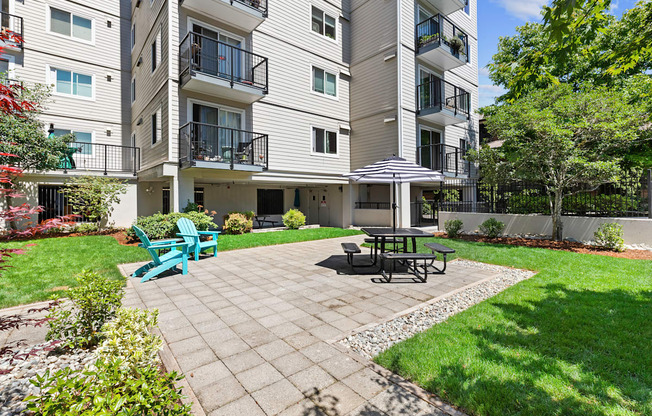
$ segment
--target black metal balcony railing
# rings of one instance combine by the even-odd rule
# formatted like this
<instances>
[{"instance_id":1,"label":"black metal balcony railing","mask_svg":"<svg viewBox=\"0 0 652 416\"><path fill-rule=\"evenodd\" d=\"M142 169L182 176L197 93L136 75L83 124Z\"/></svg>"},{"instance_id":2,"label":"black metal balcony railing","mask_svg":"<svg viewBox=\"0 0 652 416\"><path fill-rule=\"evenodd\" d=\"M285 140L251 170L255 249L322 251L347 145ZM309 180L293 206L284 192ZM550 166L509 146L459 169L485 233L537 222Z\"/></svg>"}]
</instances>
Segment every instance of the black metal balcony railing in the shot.
<instances>
[{"instance_id":1,"label":"black metal balcony railing","mask_svg":"<svg viewBox=\"0 0 652 416\"><path fill-rule=\"evenodd\" d=\"M465 159L466 151L458 147L441 144L435 144L417 147L417 158L421 166L425 167L432 170L444 172L453 173L457 175L462 174L469 175L471 168L471 163Z\"/></svg>"},{"instance_id":2,"label":"black metal balcony railing","mask_svg":"<svg viewBox=\"0 0 652 416\"><path fill-rule=\"evenodd\" d=\"M0 12L0 23L2 32L6 33L10 32L18 36L20 41L16 40L14 43L22 49L23 45L23 34L24 36L23 18L19 16L14 15L4 12Z\"/></svg>"},{"instance_id":3,"label":"black metal balcony railing","mask_svg":"<svg viewBox=\"0 0 652 416\"><path fill-rule=\"evenodd\" d=\"M454 113L454 115L461 115L468 118L470 114L470 94L463 89L456 86L441 79L436 78L417 86L417 108L418 112L429 109L442 110L446 109Z\"/></svg>"},{"instance_id":4,"label":"black metal balcony railing","mask_svg":"<svg viewBox=\"0 0 652 416\"><path fill-rule=\"evenodd\" d=\"M230 0L232 5L235 1L235 3L239 3L246 6L261 12L265 18L268 16L268 9L267 0Z\"/></svg>"},{"instance_id":5,"label":"black metal balcony railing","mask_svg":"<svg viewBox=\"0 0 652 416\"><path fill-rule=\"evenodd\" d=\"M469 51L469 38L467 34L442 15L438 14L416 25L416 48L418 53L421 48L432 45L443 46L449 49L452 55L468 63Z\"/></svg>"},{"instance_id":6,"label":"black metal balcony railing","mask_svg":"<svg viewBox=\"0 0 652 416\"><path fill-rule=\"evenodd\" d=\"M136 147L104 144L86 143L78 143L74 142L69 145L68 153L61 160L59 166L65 173L74 170L79 170L102 171L106 176L109 172L132 173L135 177L140 167L140 148Z\"/></svg>"},{"instance_id":7,"label":"black metal balcony railing","mask_svg":"<svg viewBox=\"0 0 652 416\"><path fill-rule=\"evenodd\" d=\"M391 209L391 203L389 202L355 202L355 209L364 209L383 210L387 210Z\"/></svg>"},{"instance_id":8,"label":"black metal balcony railing","mask_svg":"<svg viewBox=\"0 0 652 416\"><path fill-rule=\"evenodd\" d=\"M262 90L266 94L268 90L268 59L248 51L227 44L194 32L189 32L180 43L180 78L183 83L184 77L198 73L209 75L229 81L232 87L236 84L245 85Z\"/></svg>"},{"instance_id":9,"label":"black metal balcony railing","mask_svg":"<svg viewBox=\"0 0 652 416\"><path fill-rule=\"evenodd\" d=\"M268 166L268 135L241 130L228 128L215 125L195 122L189 122L180 128L180 162L181 166L195 165L197 161L224 163L229 164L231 170L236 169L238 165L253 166L258 166L265 170Z\"/></svg>"}]
</instances>

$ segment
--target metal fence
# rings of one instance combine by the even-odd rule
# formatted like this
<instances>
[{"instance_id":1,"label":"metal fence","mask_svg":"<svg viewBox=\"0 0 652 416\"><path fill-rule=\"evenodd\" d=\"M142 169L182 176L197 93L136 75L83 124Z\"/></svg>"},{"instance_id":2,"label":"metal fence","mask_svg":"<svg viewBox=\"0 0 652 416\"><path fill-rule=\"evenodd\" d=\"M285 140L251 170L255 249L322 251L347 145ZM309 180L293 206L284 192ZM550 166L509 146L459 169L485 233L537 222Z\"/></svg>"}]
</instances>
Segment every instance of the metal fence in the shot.
<instances>
[{"instance_id":1,"label":"metal fence","mask_svg":"<svg viewBox=\"0 0 652 416\"><path fill-rule=\"evenodd\" d=\"M494 185L485 182L481 179L460 179L441 183L432 194L432 201L436 203L438 210L454 212L470 212L504 214L550 214L551 210L548 194L543 186L534 183L522 182L513 182ZM613 183L609 183L594 187L579 187L567 190L574 193L563 198L561 215L574 216L607 217L652 217L650 209L652 174L648 172L640 178L632 178Z\"/></svg>"},{"instance_id":2,"label":"metal fence","mask_svg":"<svg viewBox=\"0 0 652 416\"><path fill-rule=\"evenodd\" d=\"M22 49L23 45L23 41L22 41L24 34L23 22L23 18L9 13L4 12L0 12L0 18L1 30L5 33L12 32L20 37L20 42L9 42L9 45L14 45Z\"/></svg>"},{"instance_id":3,"label":"metal fence","mask_svg":"<svg viewBox=\"0 0 652 416\"><path fill-rule=\"evenodd\" d=\"M78 170L101 171L106 175L110 172L129 173L136 175L140 167L140 148L129 146L112 145L95 143L75 142L69 144L69 149L65 157L61 159L59 167L66 173L69 171Z\"/></svg>"}]
</instances>

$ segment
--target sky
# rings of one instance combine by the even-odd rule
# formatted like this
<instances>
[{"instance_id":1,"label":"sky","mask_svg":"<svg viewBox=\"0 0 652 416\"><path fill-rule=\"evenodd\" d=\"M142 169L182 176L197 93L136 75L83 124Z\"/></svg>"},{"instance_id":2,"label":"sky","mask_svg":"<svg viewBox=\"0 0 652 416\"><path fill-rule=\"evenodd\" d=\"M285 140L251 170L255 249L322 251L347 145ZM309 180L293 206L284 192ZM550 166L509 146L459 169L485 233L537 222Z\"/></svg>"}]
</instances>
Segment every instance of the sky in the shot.
<instances>
[{"instance_id":1,"label":"sky","mask_svg":"<svg viewBox=\"0 0 652 416\"><path fill-rule=\"evenodd\" d=\"M485 106L493 103L495 97L502 95L503 91L501 87L495 86L489 78L486 65L490 63L492 56L496 53L499 37L504 36L511 36L516 34L516 27L520 26L529 21L541 21L540 11L542 6L549 0L478 0L478 28L479 50L479 96L480 106ZM634 6L637 0L613 0L612 12L619 16L626 10Z\"/></svg>"}]
</instances>

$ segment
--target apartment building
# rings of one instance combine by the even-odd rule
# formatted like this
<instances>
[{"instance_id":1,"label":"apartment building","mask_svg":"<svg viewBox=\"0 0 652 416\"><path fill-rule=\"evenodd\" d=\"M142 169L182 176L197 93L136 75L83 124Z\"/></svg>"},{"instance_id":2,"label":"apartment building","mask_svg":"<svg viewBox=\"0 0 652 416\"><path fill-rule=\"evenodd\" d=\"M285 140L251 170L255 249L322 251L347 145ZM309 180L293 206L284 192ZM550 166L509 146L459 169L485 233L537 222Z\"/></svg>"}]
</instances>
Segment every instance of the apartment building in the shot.
<instances>
[{"instance_id":1,"label":"apartment building","mask_svg":"<svg viewBox=\"0 0 652 416\"><path fill-rule=\"evenodd\" d=\"M23 43L19 45L6 45L0 58L0 72L5 72L9 82L20 82L27 86L38 83L51 86L51 99L42 115L43 124L56 135L75 133L76 143L71 144L71 153L56 171L39 174L27 173L20 181L27 203L44 206L46 210L41 217L51 217L71 213L58 189L71 177L85 174L118 177L128 182L128 192L123 198L124 203L115 208L114 216L124 223L137 215L136 198L137 194L138 150L130 144L130 112L128 94L130 71L129 57L125 54L129 30L129 5L118 1L81 2L64 0L2 0L2 30L10 30L23 35Z\"/></svg>"},{"instance_id":2,"label":"apartment building","mask_svg":"<svg viewBox=\"0 0 652 416\"><path fill-rule=\"evenodd\" d=\"M297 207L307 215L309 223L333 226L390 224L389 186L349 183L341 174L395 154L458 179L474 173L462 154L477 143L477 66L476 1L457 0L164 0L100 1L89 4L63 0L32 0L20 3L9 0L8 12L24 21L25 46L8 53L9 76L23 81L54 84L53 103L44 115L45 124L54 123L55 133L76 132L76 150L61 170L33 177L31 200L52 205L46 194L71 174L106 174L130 180L130 191L113 217L117 225L128 226L136 215L182 210L191 201L218 212L217 221L227 212L251 210L276 221L288 209ZM431 183L400 186L400 224L411 225L410 204L433 190Z\"/></svg>"}]
</instances>

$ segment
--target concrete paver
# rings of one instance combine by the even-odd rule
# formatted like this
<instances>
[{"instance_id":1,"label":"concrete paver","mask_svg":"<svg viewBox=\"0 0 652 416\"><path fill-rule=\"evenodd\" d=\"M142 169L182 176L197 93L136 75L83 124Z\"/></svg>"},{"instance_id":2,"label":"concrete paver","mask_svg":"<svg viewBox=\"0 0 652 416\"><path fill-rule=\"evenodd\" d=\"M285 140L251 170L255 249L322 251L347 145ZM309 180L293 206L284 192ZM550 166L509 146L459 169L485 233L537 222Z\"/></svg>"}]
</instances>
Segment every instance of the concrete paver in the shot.
<instances>
[{"instance_id":1,"label":"concrete paver","mask_svg":"<svg viewBox=\"0 0 652 416\"><path fill-rule=\"evenodd\" d=\"M429 275L428 283L417 283L409 277L396 276L391 284L379 282L378 276L358 275L351 272L339 244L344 241L362 242L362 236L225 252L190 263L188 276L173 275L141 284L134 280L127 290L126 301L135 307L160 308L160 331L207 415L362 415L423 414L440 415L444 409L434 405L420 389L333 344L351 331L366 325L390 319L408 309L465 286L495 276L494 272L464 268L451 262L445 275ZM134 264L122 266L129 274L139 266Z\"/></svg>"}]
</instances>

